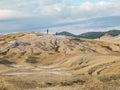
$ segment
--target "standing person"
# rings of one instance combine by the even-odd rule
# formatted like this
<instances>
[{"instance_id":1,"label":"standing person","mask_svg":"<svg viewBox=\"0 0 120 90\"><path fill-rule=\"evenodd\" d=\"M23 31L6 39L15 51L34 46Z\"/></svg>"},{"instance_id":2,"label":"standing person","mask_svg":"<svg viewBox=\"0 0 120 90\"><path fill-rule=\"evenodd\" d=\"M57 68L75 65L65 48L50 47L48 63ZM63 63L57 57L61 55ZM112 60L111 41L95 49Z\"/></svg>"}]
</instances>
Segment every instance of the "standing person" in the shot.
<instances>
[{"instance_id":1,"label":"standing person","mask_svg":"<svg viewBox=\"0 0 120 90\"><path fill-rule=\"evenodd\" d=\"M49 31L47 28L47 35Z\"/></svg>"}]
</instances>

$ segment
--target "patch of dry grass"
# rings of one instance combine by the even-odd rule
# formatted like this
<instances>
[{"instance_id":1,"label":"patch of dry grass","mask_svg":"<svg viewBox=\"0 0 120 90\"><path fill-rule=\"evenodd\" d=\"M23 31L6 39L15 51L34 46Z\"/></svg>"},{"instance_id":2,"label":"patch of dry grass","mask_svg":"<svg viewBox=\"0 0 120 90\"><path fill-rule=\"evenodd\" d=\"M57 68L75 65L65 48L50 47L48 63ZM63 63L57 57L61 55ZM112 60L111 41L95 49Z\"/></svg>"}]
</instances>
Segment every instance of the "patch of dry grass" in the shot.
<instances>
[{"instance_id":1,"label":"patch of dry grass","mask_svg":"<svg viewBox=\"0 0 120 90\"><path fill-rule=\"evenodd\" d=\"M21 90L19 88L14 85L7 83L9 82L4 82L6 81L2 78L0 78L0 90Z\"/></svg>"},{"instance_id":2,"label":"patch of dry grass","mask_svg":"<svg viewBox=\"0 0 120 90\"><path fill-rule=\"evenodd\" d=\"M103 82L109 82L113 80L120 80L120 74L110 74L108 75L103 75L99 77L99 80Z\"/></svg>"}]
</instances>

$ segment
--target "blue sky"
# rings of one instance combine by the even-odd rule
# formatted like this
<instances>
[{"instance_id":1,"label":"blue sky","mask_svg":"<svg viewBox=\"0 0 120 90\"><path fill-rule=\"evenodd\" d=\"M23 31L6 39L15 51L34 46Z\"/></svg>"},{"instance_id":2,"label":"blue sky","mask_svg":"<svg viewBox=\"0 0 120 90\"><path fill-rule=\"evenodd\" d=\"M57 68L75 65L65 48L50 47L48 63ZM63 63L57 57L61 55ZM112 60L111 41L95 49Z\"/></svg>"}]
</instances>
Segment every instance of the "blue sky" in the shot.
<instances>
[{"instance_id":1,"label":"blue sky","mask_svg":"<svg viewBox=\"0 0 120 90\"><path fill-rule=\"evenodd\" d=\"M71 32L77 34L90 31L104 31L112 29L120 29L120 1L118 0L0 0L0 33L20 32L25 31L30 31L45 32L48 27L52 34L53 33L57 32L66 31Z\"/></svg>"}]
</instances>

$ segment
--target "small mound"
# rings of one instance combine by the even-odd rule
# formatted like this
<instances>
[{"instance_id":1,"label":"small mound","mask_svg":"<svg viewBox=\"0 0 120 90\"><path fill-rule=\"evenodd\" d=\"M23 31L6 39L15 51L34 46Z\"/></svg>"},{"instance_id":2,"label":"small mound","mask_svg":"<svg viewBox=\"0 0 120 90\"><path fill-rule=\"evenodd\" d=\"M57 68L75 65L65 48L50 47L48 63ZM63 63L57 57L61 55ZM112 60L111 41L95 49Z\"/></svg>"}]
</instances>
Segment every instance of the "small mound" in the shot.
<instances>
[{"instance_id":1,"label":"small mound","mask_svg":"<svg viewBox=\"0 0 120 90\"><path fill-rule=\"evenodd\" d=\"M112 37L110 34L104 34L104 35L99 38L101 39L108 39Z\"/></svg>"}]
</instances>

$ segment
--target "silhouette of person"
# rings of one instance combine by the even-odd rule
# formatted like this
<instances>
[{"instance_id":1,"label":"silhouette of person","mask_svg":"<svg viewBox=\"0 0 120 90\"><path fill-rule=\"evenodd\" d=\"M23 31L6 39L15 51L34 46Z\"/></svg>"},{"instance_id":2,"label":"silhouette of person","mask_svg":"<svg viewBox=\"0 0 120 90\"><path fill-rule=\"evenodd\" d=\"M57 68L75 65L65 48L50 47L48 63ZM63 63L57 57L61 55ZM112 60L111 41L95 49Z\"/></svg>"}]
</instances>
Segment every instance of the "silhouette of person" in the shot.
<instances>
[{"instance_id":1,"label":"silhouette of person","mask_svg":"<svg viewBox=\"0 0 120 90\"><path fill-rule=\"evenodd\" d=\"M47 35L49 31L47 28Z\"/></svg>"}]
</instances>

